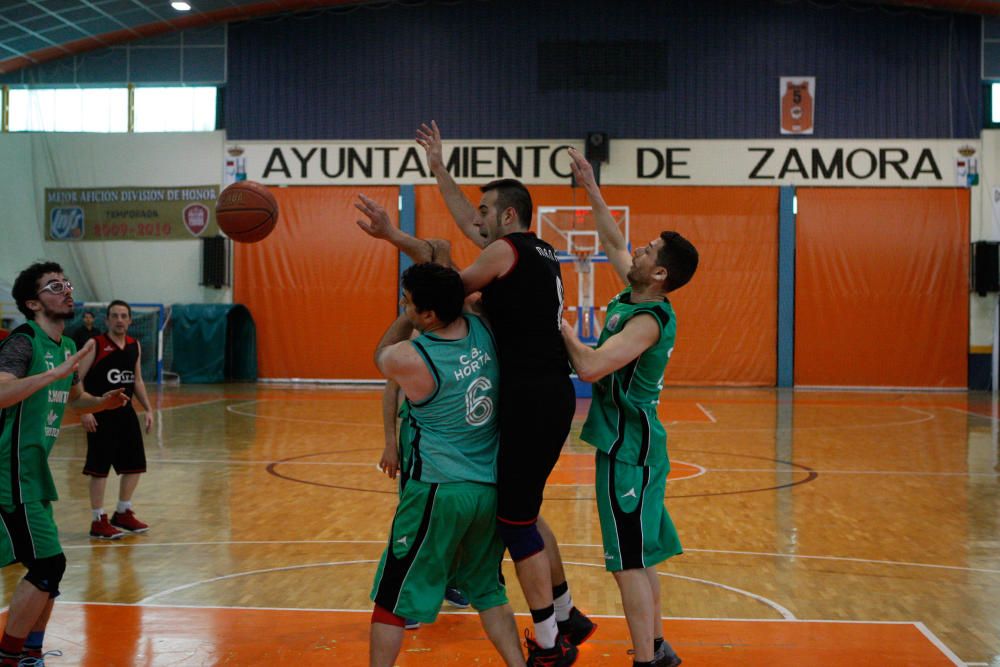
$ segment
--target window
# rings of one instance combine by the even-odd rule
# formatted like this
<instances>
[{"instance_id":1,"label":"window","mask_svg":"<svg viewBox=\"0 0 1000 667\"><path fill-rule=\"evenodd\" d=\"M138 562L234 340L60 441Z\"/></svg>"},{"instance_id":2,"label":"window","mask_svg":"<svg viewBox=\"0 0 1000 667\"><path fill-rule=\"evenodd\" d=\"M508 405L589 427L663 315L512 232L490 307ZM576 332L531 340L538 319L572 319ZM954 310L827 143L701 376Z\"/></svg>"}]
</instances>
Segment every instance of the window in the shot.
<instances>
[{"instance_id":1,"label":"window","mask_svg":"<svg viewBox=\"0 0 1000 667\"><path fill-rule=\"evenodd\" d=\"M167 88L134 88L134 132L170 132L211 131L216 128L216 97L217 89L213 87L171 87Z\"/></svg>"},{"instance_id":2,"label":"window","mask_svg":"<svg viewBox=\"0 0 1000 667\"><path fill-rule=\"evenodd\" d=\"M9 131L66 132L129 132L129 88L107 88L11 89L9 95ZM213 87L172 87L168 88L133 88L133 132L211 131L216 128L216 101L217 89Z\"/></svg>"},{"instance_id":3,"label":"window","mask_svg":"<svg viewBox=\"0 0 1000 667\"><path fill-rule=\"evenodd\" d=\"M128 128L128 92L127 88L105 89L67 89L10 89L9 131L72 132L126 132Z\"/></svg>"}]
</instances>

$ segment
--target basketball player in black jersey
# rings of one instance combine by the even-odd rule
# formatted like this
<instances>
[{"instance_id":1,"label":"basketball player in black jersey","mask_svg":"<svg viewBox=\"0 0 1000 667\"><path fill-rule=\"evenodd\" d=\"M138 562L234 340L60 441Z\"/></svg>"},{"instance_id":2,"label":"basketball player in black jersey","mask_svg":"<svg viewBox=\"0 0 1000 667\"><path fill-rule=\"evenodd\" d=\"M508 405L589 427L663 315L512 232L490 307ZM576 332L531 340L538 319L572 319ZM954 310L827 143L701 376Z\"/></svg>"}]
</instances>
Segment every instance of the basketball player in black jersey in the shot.
<instances>
[{"instance_id":1,"label":"basketball player in black jersey","mask_svg":"<svg viewBox=\"0 0 1000 667\"><path fill-rule=\"evenodd\" d=\"M87 434L87 455L83 473L90 476L90 497L93 516L90 535L99 539L119 539L127 532L140 533L148 530L148 525L137 519L131 508L131 499L139 480L139 475L147 471L142 434L131 399L134 394L145 409L143 417L145 430L148 434L153 424L152 410L141 374L141 351L139 342L126 334L131 321L131 308L125 301L115 300L107 308L108 331L96 337L95 353L81 361L79 369L86 390L91 393L123 388L130 401L120 408L85 415L80 419ZM102 507L108 474L112 465L119 476L119 503L110 520Z\"/></svg>"},{"instance_id":2,"label":"basketball player in black jersey","mask_svg":"<svg viewBox=\"0 0 1000 667\"><path fill-rule=\"evenodd\" d=\"M443 164L440 130L434 121L418 130L417 141L426 151L429 163L449 210L464 234L484 250L473 264L461 272L467 293L481 291L484 310L496 335L501 374L500 407L500 447L498 459L498 529L515 563L517 574L535 624L535 640L529 640L528 665L571 665L577 657L577 646L592 634L596 626L573 606L554 535L539 515L545 483L558 458L569 431L575 408L575 395L569 375L570 366L560 332L563 295L559 264L553 248L529 231L533 207L529 192L520 182L506 178L483 186L478 208L468 201ZM368 234L388 240L402 249L418 248L420 243L389 224L387 216L373 216L372 200L362 197L359 207L374 224L361 226Z\"/></svg>"}]
</instances>

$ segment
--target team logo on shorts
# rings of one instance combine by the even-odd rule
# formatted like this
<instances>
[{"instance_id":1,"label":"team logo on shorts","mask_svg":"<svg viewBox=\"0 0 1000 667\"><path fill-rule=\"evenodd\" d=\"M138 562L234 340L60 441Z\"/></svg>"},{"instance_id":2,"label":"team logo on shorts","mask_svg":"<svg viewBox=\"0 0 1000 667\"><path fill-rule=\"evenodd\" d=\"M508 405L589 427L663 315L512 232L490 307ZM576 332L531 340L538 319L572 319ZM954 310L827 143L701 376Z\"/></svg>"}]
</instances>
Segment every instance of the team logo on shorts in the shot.
<instances>
[{"instance_id":1,"label":"team logo on shorts","mask_svg":"<svg viewBox=\"0 0 1000 667\"><path fill-rule=\"evenodd\" d=\"M83 238L85 217L84 210L78 207L68 207L64 208L52 208L50 215L50 236L55 240L75 240Z\"/></svg>"},{"instance_id":2,"label":"team logo on shorts","mask_svg":"<svg viewBox=\"0 0 1000 667\"><path fill-rule=\"evenodd\" d=\"M198 236L208 227L210 213L207 207L198 203L193 203L184 208L183 213L183 222L188 231L194 236Z\"/></svg>"}]
</instances>

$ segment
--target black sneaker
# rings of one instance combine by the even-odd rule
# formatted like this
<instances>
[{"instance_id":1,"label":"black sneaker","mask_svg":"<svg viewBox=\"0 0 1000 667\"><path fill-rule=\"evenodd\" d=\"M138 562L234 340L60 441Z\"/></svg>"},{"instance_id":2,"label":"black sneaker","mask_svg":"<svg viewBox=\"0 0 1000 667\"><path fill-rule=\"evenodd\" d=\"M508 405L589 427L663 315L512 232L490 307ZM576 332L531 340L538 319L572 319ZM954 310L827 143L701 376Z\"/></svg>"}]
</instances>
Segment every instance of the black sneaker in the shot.
<instances>
[{"instance_id":1,"label":"black sneaker","mask_svg":"<svg viewBox=\"0 0 1000 667\"><path fill-rule=\"evenodd\" d=\"M669 643L663 641L660 646L655 652L653 662L653 667L678 667L682 662L681 658L673 650Z\"/></svg>"},{"instance_id":2,"label":"black sneaker","mask_svg":"<svg viewBox=\"0 0 1000 667\"><path fill-rule=\"evenodd\" d=\"M570 644L574 646L578 646L590 638L598 626L587 617L574 606L571 610L567 620L557 622L558 630L559 634L565 637Z\"/></svg>"},{"instance_id":3,"label":"black sneaker","mask_svg":"<svg viewBox=\"0 0 1000 667\"><path fill-rule=\"evenodd\" d=\"M446 587L445 592L445 601L450 605L457 608L462 609L470 607L470 602L466 596L458 589L454 587Z\"/></svg>"},{"instance_id":4,"label":"black sneaker","mask_svg":"<svg viewBox=\"0 0 1000 667\"><path fill-rule=\"evenodd\" d=\"M530 631L525 629L525 645L528 650L527 667L567 667L574 664L578 656L578 649L568 642L564 636L558 636L554 647L547 649L541 648L530 635Z\"/></svg>"}]
</instances>

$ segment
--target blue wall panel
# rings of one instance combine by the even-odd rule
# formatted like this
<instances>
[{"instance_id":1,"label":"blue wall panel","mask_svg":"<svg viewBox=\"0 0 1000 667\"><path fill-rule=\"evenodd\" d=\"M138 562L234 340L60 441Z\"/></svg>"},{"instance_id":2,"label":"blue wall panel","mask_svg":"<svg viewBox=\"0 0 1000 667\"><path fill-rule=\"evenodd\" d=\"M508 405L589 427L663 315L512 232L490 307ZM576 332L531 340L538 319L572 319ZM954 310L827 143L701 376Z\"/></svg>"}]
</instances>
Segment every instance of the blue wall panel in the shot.
<instances>
[{"instance_id":1,"label":"blue wall panel","mask_svg":"<svg viewBox=\"0 0 1000 667\"><path fill-rule=\"evenodd\" d=\"M225 123L231 139L397 139L411 137L419 121L437 118L448 136L467 138L582 138L588 130L606 130L612 137L767 138L779 136L778 77L790 75L817 76L816 138L887 138L977 137L980 130L980 19L976 16L839 4L732 0L684 1L517 0L468 2L380 5L231 24ZM560 40L657 40L666 45L666 80L645 91L614 92L539 90L537 44ZM602 58L600 49L587 57Z\"/></svg>"}]
</instances>

